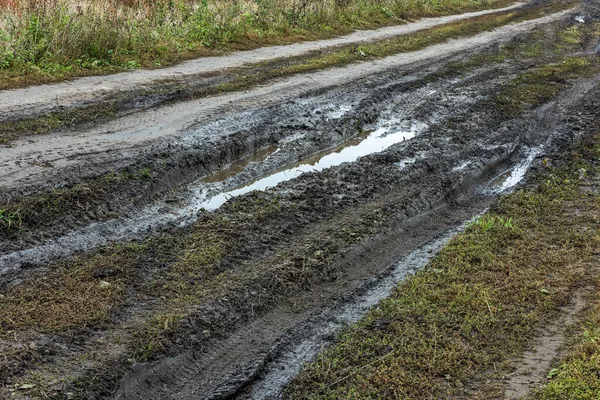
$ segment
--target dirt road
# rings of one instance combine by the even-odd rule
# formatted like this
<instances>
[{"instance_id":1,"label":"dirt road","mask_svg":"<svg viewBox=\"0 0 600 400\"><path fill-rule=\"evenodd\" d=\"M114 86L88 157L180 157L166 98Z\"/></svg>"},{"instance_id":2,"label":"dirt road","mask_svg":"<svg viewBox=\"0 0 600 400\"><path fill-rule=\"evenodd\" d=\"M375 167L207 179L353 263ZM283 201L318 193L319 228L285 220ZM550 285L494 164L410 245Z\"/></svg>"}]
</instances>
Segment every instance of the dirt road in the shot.
<instances>
[{"instance_id":1,"label":"dirt road","mask_svg":"<svg viewBox=\"0 0 600 400\"><path fill-rule=\"evenodd\" d=\"M0 349L7 355L0 374L6 393L20 385L26 388L11 392L17 398L42 393L59 398L165 399L276 398L305 361L312 359L342 326L355 321L407 274L419 268L466 222L486 208L498 195L512 190L523 180L530 165L543 156L547 145L569 139L581 117L567 123L566 119L597 86L596 71L553 81L552 92L532 99L514 96L512 83L550 65L570 65L565 60L594 55L599 37L585 34L577 43L565 41L564 32L574 26L583 29L595 21L589 10L571 9L379 60L288 77L246 91L193 100L132 113L101 124L20 139L0 147L0 221L10 215L21 229L4 229L0 235L0 287L11 310L36 314L35 307L23 299L24 288L33 287L52 293L66 275L74 280L72 291L84 290L75 308L84 320L74 323L66 310L49 316L44 310L33 325L19 325L11 318L0 321L13 336L0 340ZM189 62L169 69L91 78L45 87L0 92L0 112L33 115L60 107L79 107L112 95L114 90L129 91L167 79L213 73L224 68L286 56L297 56L328 47L388 38L485 12L415 22L327 41L264 49ZM63 310L70 301L46 300L45 309ZM105 306L106 313L85 320L88 301L92 310ZM544 1L536 1L523 10L534 12ZM87 299L101 287L99 298Z\"/></svg>"},{"instance_id":2,"label":"dirt road","mask_svg":"<svg viewBox=\"0 0 600 400\"><path fill-rule=\"evenodd\" d=\"M398 26L394 26L373 30L358 31L346 36L324 40L299 43L290 45L265 47L249 51L244 51L217 57L207 57L185 62L173 67L151 70L144 70L97 77L89 77L59 84L41 86L0 92L0 114L2 119L42 113L53 108L67 108L80 107L88 103L98 102L116 92L138 91L145 88L149 88L162 81L172 81L183 80L187 77L221 73L226 69L288 57L305 55L309 53L335 47L380 40L405 34L464 19L517 8L523 5L522 1L501 9L481 11L435 18L427 18Z\"/></svg>"}]
</instances>

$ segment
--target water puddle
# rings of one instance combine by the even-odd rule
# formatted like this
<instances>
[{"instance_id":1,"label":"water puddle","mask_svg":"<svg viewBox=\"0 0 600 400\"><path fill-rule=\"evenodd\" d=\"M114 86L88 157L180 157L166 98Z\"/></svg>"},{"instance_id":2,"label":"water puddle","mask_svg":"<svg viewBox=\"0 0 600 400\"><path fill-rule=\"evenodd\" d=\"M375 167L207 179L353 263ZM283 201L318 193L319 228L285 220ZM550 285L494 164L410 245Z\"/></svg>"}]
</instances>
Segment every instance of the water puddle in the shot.
<instances>
[{"instance_id":1,"label":"water puddle","mask_svg":"<svg viewBox=\"0 0 600 400\"><path fill-rule=\"evenodd\" d=\"M397 119L379 124L376 129L367 132L326 151L321 152L296 164L274 173L264 178L253 181L241 187L211 197L209 193L221 190L226 180L245 170L250 164L263 162L283 148L273 146L257 152L200 181L196 185L189 188L190 194L185 204L173 207L162 204L149 205L133 215L103 222L94 223L52 240L39 246L10 253L0 256L0 277L29 263L45 263L57 258L65 257L75 252L88 250L100 246L150 234L152 231L168 225L183 227L193 224L197 219L197 211L202 208L209 210L216 210L229 199L256 190L263 190L296 177L306 172L315 172L347 162L352 162L363 156L382 151L395 144L414 137L420 129L412 126L410 131L401 130ZM280 143L281 146L302 136L296 135Z\"/></svg>"},{"instance_id":2,"label":"water puddle","mask_svg":"<svg viewBox=\"0 0 600 400\"><path fill-rule=\"evenodd\" d=\"M203 181L207 183L215 183L224 181L229 178L236 175L244 170L251 163L266 161L271 155L276 153L281 149L276 145L272 145L267 148L260 150L249 156L236 161L230 164L225 168L206 178Z\"/></svg>"},{"instance_id":3,"label":"water puddle","mask_svg":"<svg viewBox=\"0 0 600 400\"><path fill-rule=\"evenodd\" d=\"M198 209L215 210L232 198L257 190L262 191L294 178L308 172L318 172L331 167L340 165L347 162L353 162L364 156L385 150L393 145L412 138L416 135L416 131L393 131L387 126L383 126L371 132L365 137L359 137L345 143L340 147L317 154L298 164L249 183L242 187L219 194L202 202L197 205Z\"/></svg>"},{"instance_id":4,"label":"water puddle","mask_svg":"<svg viewBox=\"0 0 600 400\"><path fill-rule=\"evenodd\" d=\"M533 161L542 150L539 148L533 148L528 151L527 157L513 168L504 172L493 179L490 184L492 192L496 193L500 193L508 191L514 188L519 183L522 181Z\"/></svg>"}]
</instances>

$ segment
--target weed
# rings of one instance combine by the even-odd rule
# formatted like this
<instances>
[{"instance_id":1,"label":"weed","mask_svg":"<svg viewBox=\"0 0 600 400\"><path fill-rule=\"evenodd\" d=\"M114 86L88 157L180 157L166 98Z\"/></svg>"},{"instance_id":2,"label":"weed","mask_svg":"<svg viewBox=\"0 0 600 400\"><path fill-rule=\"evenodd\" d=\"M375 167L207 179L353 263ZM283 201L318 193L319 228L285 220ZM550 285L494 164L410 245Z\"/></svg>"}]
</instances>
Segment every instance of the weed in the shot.
<instances>
[{"instance_id":1,"label":"weed","mask_svg":"<svg viewBox=\"0 0 600 400\"><path fill-rule=\"evenodd\" d=\"M17 229L21 227L22 221L20 210L12 211L5 209L0 208L0 226L7 230Z\"/></svg>"},{"instance_id":2,"label":"weed","mask_svg":"<svg viewBox=\"0 0 600 400\"><path fill-rule=\"evenodd\" d=\"M514 229L514 221L512 217L506 218L505 217L491 214L487 214L477 219L473 222L472 226L477 227L485 232L495 229L501 228Z\"/></svg>"},{"instance_id":3,"label":"weed","mask_svg":"<svg viewBox=\"0 0 600 400\"><path fill-rule=\"evenodd\" d=\"M222 0L178 0L140 1L133 4L119 1L84 1L75 6L68 0L36 3L24 0L18 0L8 6L0 4L0 88L54 80L75 76L112 72L119 70L170 64L176 61L209 53L213 50L251 48L261 44L288 43L292 41L326 37L356 29L399 23L407 19L501 6L511 3L507 0L415 0L408 2L392 0L350 0L342 2L310 0L300 2L288 0L264 0L253 2L233 2Z\"/></svg>"},{"instance_id":4,"label":"weed","mask_svg":"<svg viewBox=\"0 0 600 400\"><path fill-rule=\"evenodd\" d=\"M133 344L135 351L134 355L135 359L143 361L150 359L159 353L164 352L168 342L167 335L174 330L176 325L184 318L184 314L172 313L159 313L148 318L143 325L137 328L134 333Z\"/></svg>"}]
</instances>

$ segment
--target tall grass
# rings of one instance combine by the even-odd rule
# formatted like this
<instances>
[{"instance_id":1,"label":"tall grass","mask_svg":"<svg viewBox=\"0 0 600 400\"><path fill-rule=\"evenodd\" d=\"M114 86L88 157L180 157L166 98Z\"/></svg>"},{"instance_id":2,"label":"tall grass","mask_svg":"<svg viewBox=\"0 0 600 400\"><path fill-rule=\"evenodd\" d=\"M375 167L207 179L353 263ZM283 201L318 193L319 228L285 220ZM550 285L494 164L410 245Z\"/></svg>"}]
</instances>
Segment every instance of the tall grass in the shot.
<instances>
[{"instance_id":1,"label":"tall grass","mask_svg":"<svg viewBox=\"0 0 600 400\"><path fill-rule=\"evenodd\" d=\"M28 75L52 77L80 73L87 70L160 66L215 50L234 48L249 48L261 45L325 37L355 29L397 23L407 19L444 14L507 4L510 0L81 0L0 0L0 80L13 79Z\"/></svg>"}]
</instances>

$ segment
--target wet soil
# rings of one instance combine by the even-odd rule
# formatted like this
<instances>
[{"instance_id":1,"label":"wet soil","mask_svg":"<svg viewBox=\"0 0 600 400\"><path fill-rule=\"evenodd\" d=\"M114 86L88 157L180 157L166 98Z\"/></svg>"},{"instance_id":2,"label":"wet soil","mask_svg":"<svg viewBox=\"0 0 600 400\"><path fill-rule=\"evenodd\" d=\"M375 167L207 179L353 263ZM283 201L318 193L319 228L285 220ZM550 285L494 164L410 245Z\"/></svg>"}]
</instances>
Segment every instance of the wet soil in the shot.
<instances>
[{"instance_id":1,"label":"wet soil","mask_svg":"<svg viewBox=\"0 0 600 400\"><path fill-rule=\"evenodd\" d=\"M62 258L84 260L103 250L106 243L155 238L175 254L155 254L163 248L152 248L137 256L135 280L109 322L90 330L40 335L18 344L52 351L15 366L4 385L53 374L74 377L68 383L48 383L44 393L57 398L191 398L276 398L301 362L311 358L320 347L330 342L338 327L354 321L404 275L422 266L460 224L481 212L499 194L516 187L535 158L542 156L548 144L567 142L579 124L595 115L581 115L567 121L583 103L597 94L597 77L570 81L566 90L548 104L511 118L490 105L494 94L510 79L536 66L536 61L522 59L481 65L456 75L442 73L448 63L463 60L482 50L494 55L506 43L519 44L531 38L525 32L537 26L549 31L572 24L573 14L563 13L538 20L517 24L474 37L375 62L288 79L251 91L189 102L126 117L86 131L58 134L15 143L0 154L4 202L35 195L44 188L88 183L92 192L107 171L130 168L126 189L106 190L80 210L69 208L70 219L46 219L46 225L37 226L0 236L0 287L5 291L52 271ZM154 279L161 280L177 260L178 247L192 235L208 227L214 221L225 221L227 250L203 285L211 285L213 277L223 273L232 284L192 303L178 328L169 334L162 352L142 361L127 345L132 336L130 329L150 311L163 310L168 296L148 294L144 287ZM106 212L97 208L104 201ZM149 168L149 177L139 171Z\"/></svg>"},{"instance_id":2,"label":"wet soil","mask_svg":"<svg viewBox=\"0 0 600 400\"><path fill-rule=\"evenodd\" d=\"M120 119L79 134L53 135L18 144L0 153L0 158L16 159L5 164L0 200L21 215L21 230L0 231L0 269L48 260L116 240L134 237L167 227L193 222L195 211L202 207L211 208L230 197L230 190L240 193L251 189L245 184L283 168L279 175L285 175L285 164L302 160L316 152L334 148L370 129L375 130L383 127L415 133L451 114L456 109L469 107L471 92L491 75L498 74L492 70L479 71L472 77L464 80L442 79L430 84L428 78L444 65L440 60L406 64L420 57L410 53L362 66L349 67L290 79L287 83L296 89L282 93L279 83L244 94L227 95L211 100L204 99ZM501 29L487 36L457 41L443 50L448 53L494 38L506 38L560 15L510 26L504 33ZM234 176L216 184L195 184L198 177L214 174L219 168L244 157L249 164ZM261 98L271 92L270 102L281 102L258 108L255 100L203 116L202 111L215 105L254 95L267 89ZM189 127L158 117L177 109L177 118L200 120ZM260 153L275 147L277 152L262 162L250 162ZM319 89L297 88L298 80L317 80ZM364 75L359 85L354 83L330 87L334 82ZM506 77L516 73L524 66L506 64L503 73ZM490 91L503 83L499 75L485 83ZM126 178L116 179L109 172L125 170ZM39 191L49 186L53 189L48 195L40 196ZM170 138L150 141L153 133ZM65 195L56 194L56 187L67 187ZM140 178L139 170L149 170L147 179ZM430 59L434 50L428 49L421 55ZM169 130L184 129L171 138ZM398 163L413 162L413 154ZM300 96L281 103L282 97ZM96 140L105 141L98 149ZM384 72L395 64L400 66Z\"/></svg>"}]
</instances>

